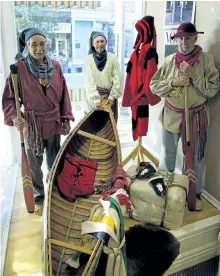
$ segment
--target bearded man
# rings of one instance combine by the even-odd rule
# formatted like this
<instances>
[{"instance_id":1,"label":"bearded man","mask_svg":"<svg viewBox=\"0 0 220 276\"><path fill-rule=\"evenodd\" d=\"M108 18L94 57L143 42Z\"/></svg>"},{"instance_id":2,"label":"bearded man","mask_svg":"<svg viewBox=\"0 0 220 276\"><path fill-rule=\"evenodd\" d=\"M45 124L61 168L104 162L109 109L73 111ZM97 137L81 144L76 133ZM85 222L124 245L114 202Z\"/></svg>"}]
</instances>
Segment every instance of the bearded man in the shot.
<instances>
[{"instance_id":1,"label":"bearded man","mask_svg":"<svg viewBox=\"0 0 220 276\"><path fill-rule=\"evenodd\" d=\"M201 199L201 195L204 185L205 167L204 158L204 154L207 138L207 133L210 117L207 101L217 93L219 89L219 73L215 66L213 58L211 54L203 52L201 46L195 45L198 34L203 34L203 32L198 32L192 23L183 23L178 27L177 32L171 39L177 38L178 52L167 57L163 65L156 73L153 77L150 84L151 91L157 95L165 99L165 104L161 113L160 118L162 125L162 148L159 169L173 172L175 167L177 148L180 137L181 137L184 157L184 164L183 173L189 176L190 187L194 187L194 194L188 194L193 197L194 204L188 203L189 210L194 211L194 210L201 211L203 207ZM190 139L190 146L187 145L186 136L186 126L184 107L185 109L184 90L188 95L189 121L191 141ZM186 85L187 89L183 89Z\"/></svg>"}]
</instances>

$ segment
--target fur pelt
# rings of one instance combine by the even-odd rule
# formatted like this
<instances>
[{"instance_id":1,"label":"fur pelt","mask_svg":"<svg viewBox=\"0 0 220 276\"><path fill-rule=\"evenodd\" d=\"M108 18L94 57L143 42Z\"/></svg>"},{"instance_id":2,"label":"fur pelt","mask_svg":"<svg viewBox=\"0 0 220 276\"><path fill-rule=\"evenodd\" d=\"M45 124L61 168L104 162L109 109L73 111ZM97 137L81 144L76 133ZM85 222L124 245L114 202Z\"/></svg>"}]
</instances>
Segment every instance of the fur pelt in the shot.
<instances>
[{"instance_id":1,"label":"fur pelt","mask_svg":"<svg viewBox=\"0 0 220 276\"><path fill-rule=\"evenodd\" d=\"M169 232L163 228L152 224L143 224L141 225L136 225L130 228L126 233L126 247L128 270L128 276L162 276L168 269L179 254L180 245L177 239Z\"/></svg>"}]
</instances>

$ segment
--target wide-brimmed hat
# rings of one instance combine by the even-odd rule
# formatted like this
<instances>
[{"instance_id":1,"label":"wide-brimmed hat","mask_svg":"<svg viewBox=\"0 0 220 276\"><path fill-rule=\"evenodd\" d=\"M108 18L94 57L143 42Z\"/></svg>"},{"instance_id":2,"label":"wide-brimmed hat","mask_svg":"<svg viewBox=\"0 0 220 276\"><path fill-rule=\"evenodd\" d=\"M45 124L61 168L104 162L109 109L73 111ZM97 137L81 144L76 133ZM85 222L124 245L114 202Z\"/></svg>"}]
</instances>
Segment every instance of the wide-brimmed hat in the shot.
<instances>
[{"instance_id":1,"label":"wide-brimmed hat","mask_svg":"<svg viewBox=\"0 0 220 276\"><path fill-rule=\"evenodd\" d=\"M177 32L176 34L171 37L171 39L178 38L178 37L182 37L193 36L199 34L204 34L204 32L198 32L196 29L195 25L189 22L185 22L187 23L183 23L178 27Z\"/></svg>"}]
</instances>

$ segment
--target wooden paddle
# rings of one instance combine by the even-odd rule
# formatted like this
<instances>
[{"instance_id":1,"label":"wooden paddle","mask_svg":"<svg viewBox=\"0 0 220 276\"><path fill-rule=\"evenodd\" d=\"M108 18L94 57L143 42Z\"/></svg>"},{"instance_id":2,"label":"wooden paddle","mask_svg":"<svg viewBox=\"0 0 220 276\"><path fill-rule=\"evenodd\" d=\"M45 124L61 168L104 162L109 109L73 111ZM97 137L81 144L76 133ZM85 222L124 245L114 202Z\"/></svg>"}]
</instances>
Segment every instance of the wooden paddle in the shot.
<instances>
[{"instance_id":1,"label":"wooden paddle","mask_svg":"<svg viewBox=\"0 0 220 276\"><path fill-rule=\"evenodd\" d=\"M185 114L186 130L186 136L187 146L190 146L190 133L189 118L188 102L188 95L187 86L184 86L184 90L185 102Z\"/></svg>"},{"instance_id":2,"label":"wooden paddle","mask_svg":"<svg viewBox=\"0 0 220 276\"><path fill-rule=\"evenodd\" d=\"M26 154L25 149L24 141L23 130L20 130L21 151L21 171L23 188L24 196L25 201L27 210L29 213L33 213L35 210L34 193L32 180L29 165ZM13 65L10 65L10 69L12 77L13 84L15 96L16 105L17 117L19 119L21 119L20 103L19 99L18 82L17 67L15 64L11 64Z\"/></svg>"},{"instance_id":3,"label":"wooden paddle","mask_svg":"<svg viewBox=\"0 0 220 276\"><path fill-rule=\"evenodd\" d=\"M99 262L99 260L103 251L104 243L105 242L100 239L99 238L92 253L90 257L82 274L82 276L91 276L95 275L96 270Z\"/></svg>"}]
</instances>

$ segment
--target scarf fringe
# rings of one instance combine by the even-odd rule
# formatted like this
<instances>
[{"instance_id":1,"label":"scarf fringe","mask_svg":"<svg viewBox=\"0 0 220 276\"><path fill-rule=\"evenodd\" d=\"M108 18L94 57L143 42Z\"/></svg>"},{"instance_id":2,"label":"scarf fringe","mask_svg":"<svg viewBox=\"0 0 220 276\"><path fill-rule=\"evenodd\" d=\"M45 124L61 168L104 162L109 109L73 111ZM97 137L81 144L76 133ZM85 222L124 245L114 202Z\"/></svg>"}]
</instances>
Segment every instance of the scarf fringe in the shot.
<instances>
[{"instance_id":1,"label":"scarf fringe","mask_svg":"<svg viewBox=\"0 0 220 276\"><path fill-rule=\"evenodd\" d=\"M207 136L208 120L206 112L206 107L207 103L206 102L203 104L194 108L190 108L189 111L190 130L191 136L191 141L190 146L187 146L186 135L186 128L185 113L184 109L180 109L173 106L167 101L165 103L165 108L167 108L175 111L182 114L181 134L182 140L182 146L184 155L185 155L189 152L193 154L194 156L196 149L197 143L199 143L198 146L198 161L201 161L204 156L204 153L207 140Z\"/></svg>"},{"instance_id":2,"label":"scarf fringe","mask_svg":"<svg viewBox=\"0 0 220 276\"><path fill-rule=\"evenodd\" d=\"M27 133L27 139L28 147L36 152L36 155L40 156L43 155L44 151L44 146L42 134L43 125L44 119L48 121L56 119L57 121L60 117L60 115L59 106L48 112L25 111L25 117Z\"/></svg>"},{"instance_id":3,"label":"scarf fringe","mask_svg":"<svg viewBox=\"0 0 220 276\"><path fill-rule=\"evenodd\" d=\"M206 102L203 104L194 108L189 108L189 113L190 131L191 137L190 146L187 145L186 136L186 127L185 114L185 110L176 108L166 101L164 106L169 109L173 110L182 114L181 135L182 143L182 147L183 153L185 157L183 174L188 176L189 181L188 204L188 209L194 211L196 208L196 189L197 177L195 172L194 163L194 159L196 151L198 144L198 161L202 160L204 156L204 153L207 140L207 136L208 120L206 112L206 107L207 103Z\"/></svg>"},{"instance_id":4,"label":"scarf fringe","mask_svg":"<svg viewBox=\"0 0 220 276\"><path fill-rule=\"evenodd\" d=\"M28 133L27 137L28 147L36 152L36 155L40 156L43 155L44 151L43 141L42 136L42 126L40 122L39 123L39 118L36 118L34 111L30 111L26 113L26 117L27 135Z\"/></svg>"}]
</instances>

